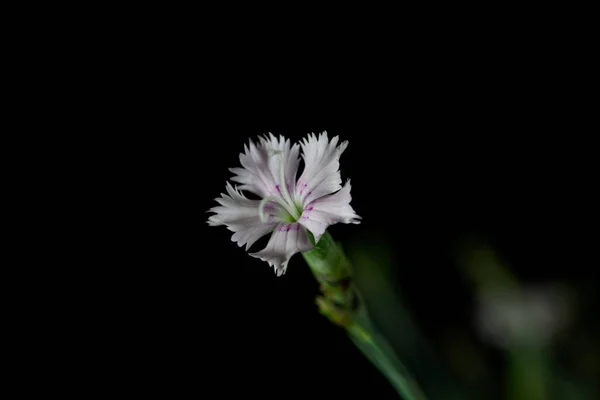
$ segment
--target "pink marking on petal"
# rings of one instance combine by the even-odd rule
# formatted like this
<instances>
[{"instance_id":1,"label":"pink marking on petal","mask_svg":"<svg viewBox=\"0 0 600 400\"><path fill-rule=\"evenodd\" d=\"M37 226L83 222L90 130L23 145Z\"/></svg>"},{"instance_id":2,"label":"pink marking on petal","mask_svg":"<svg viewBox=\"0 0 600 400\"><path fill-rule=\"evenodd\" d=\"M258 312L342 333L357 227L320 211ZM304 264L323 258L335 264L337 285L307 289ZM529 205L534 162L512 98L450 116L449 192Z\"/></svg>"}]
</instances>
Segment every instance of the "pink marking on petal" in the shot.
<instances>
[{"instance_id":1,"label":"pink marking on petal","mask_svg":"<svg viewBox=\"0 0 600 400\"><path fill-rule=\"evenodd\" d=\"M277 191L281 194L281 189L279 184L278 184L275 186Z\"/></svg>"}]
</instances>

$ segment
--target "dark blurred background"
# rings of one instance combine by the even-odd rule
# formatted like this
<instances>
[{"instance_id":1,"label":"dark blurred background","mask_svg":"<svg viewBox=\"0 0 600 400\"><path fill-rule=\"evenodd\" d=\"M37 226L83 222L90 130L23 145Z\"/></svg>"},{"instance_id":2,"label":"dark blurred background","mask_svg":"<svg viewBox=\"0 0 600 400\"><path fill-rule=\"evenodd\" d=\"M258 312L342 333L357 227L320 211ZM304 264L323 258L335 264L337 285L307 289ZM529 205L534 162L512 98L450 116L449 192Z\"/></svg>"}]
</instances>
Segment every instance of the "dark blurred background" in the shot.
<instances>
[{"instance_id":1,"label":"dark blurred background","mask_svg":"<svg viewBox=\"0 0 600 400\"><path fill-rule=\"evenodd\" d=\"M395 297L386 311L392 316L398 306L411 315L423 354L406 355L406 363L419 382L452 382L472 398L507 399L511 362L504 349L482 334L477 318L480 289L461 261L474 249L488 248L523 287L558 287L568 300L568 315L548 351L565 385L590 389L599 373L599 309L596 250L597 205L593 196L597 182L597 151L583 117L591 112L590 104L577 99L577 75L557 81L552 51L542 57L534 45L509 51L511 58L476 46L460 50L439 38L439 49L416 48L399 63L394 48L375 49L361 58L365 69L354 66L351 50L340 64L336 45L310 59L265 57L259 64L247 60L244 46L213 49L210 40L190 53L175 45L164 48L164 69L152 67L147 75L143 65L125 73L131 79L119 99L105 106L107 115L124 114L136 138L123 140L124 157L136 156L121 180L125 192L143 185L144 195L125 207L132 217L112 242L129 249L128 237L144 231L143 239L133 238L142 261L132 254L130 265L119 281L115 303L124 327L110 333L132 351L118 357L125 370L143 365L148 374L140 383L172 395L191 392L276 398L293 395L313 398L367 396L374 399L398 398L391 386L347 338L345 332L320 315L314 302L319 287L300 255L293 256L286 274L278 279L271 268L236 245L226 227L209 227L205 221L235 167L245 143L269 132L297 141L309 133L326 132L350 143L341 160L342 180L352 179L352 206L363 219L360 225L334 225L329 231L351 254L382 262L372 275L381 277ZM266 243L266 237L253 246L254 251Z\"/></svg>"},{"instance_id":2,"label":"dark blurred background","mask_svg":"<svg viewBox=\"0 0 600 400\"><path fill-rule=\"evenodd\" d=\"M140 7L131 12L118 9L61 15L69 24L47 17L51 27L33 31L30 45L14 44L33 59L14 57L25 77L7 76L22 97L41 108L22 117L25 154L32 146L49 158L34 166L50 185L31 196L36 208L48 198L60 204L41 211L59 222L45 223L41 236L59 240L42 253L42 286L51 292L33 307L47 312L48 321L37 322L29 347L57 353L40 361L43 373L55 384L86 393L149 395L167 398L284 397L397 399L394 389L339 329L318 313L315 299L320 289L300 254L293 257L283 277L231 241L231 232L224 227L209 227L205 222L247 141L270 132L296 142L310 133L326 132L350 143L340 162L342 179L352 179L352 206L363 219L360 225L335 225L329 230L356 263L375 318L417 380L427 389L453 387L472 399L510 399L517 352L481 326L482 294L509 273L524 293L541 287L560 300L538 312L519 314L520 302L507 313L517 325L533 315L558 321L544 352L551 398L590 399L599 393L600 351L598 260L598 166L595 46L582 39L595 36L574 18L574 29L559 18L542 16L542 7L527 15L520 9L504 10L513 17L490 22L499 10L457 9L464 22L435 7L420 15L374 10L371 15L349 16L349 7L325 15L325 9L309 9L313 17L295 25L285 12L271 18L271 10L261 10L267 21L258 20L229 4L220 12ZM60 361L69 365L68 373L58 368ZM67 239L56 232L61 228L70 232ZM28 378L27 386L46 386ZM253 246L254 251L266 243L267 237ZM38 226L24 224L24 229L38 231ZM25 126L30 121L41 124L42 128ZM63 222L67 213L74 223Z\"/></svg>"}]
</instances>

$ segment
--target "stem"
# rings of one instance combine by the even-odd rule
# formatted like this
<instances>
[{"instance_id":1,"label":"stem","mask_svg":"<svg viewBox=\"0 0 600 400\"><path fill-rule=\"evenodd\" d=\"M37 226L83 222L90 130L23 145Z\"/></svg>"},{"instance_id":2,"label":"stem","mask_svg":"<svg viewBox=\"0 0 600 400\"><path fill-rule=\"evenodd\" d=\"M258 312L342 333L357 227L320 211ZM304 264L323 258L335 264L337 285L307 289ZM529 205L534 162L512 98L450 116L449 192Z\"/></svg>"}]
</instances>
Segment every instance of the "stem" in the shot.
<instances>
[{"instance_id":1,"label":"stem","mask_svg":"<svg viewBox=\"0 0 600 400\"><path fill-rule=\"evenodd\" d=\"M368 330L359 324L355 324L347 329L352 340L355 344L379 370L389 381L399 394L406 400L426 400L425 396L414 379L410 375L404 366L396 356L385 339L372 328Z\"/></svg>"},{"instance_id":2,"label":"stem","mask_svg":"<svg viewBox=\"0 0 600 400\"><path fill-rule=\"evenodd\" d=\"M517 348L510 349L508 353L509 357L509 375L507 392L508 398L518 400L542 400L548 398L547 378L548 378L547 354L545 348L538 348L533 347L521 349Z\"/></svg>"},{"instance_id":3,"label":"stem","mask_svg":"<svg viewBox=\"0 0 600 400\"><path fill-rule=\"evenodd\" d=\"M302 253L315 277L320 284L322 296L316 297L320 312L336 324L344 328L354 343L388 380L403 399L408 400L427 400L416 382L397 357L394 351L385 338L376 329L370 321L364 304L360 299L360 295L352 283L351 265L341 249L327 231L321 238L315 249L310 252Z\"/></svg>"}]
</instances>

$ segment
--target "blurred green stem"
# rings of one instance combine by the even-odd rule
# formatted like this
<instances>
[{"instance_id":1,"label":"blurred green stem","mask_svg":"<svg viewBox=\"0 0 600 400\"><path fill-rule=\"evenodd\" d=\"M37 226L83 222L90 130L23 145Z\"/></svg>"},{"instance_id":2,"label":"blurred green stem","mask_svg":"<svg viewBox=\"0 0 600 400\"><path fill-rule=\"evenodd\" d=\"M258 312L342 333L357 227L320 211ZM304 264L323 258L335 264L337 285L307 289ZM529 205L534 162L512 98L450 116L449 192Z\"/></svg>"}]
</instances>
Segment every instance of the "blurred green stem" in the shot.
<instances>
[{"instance_id":1,"label":"blurred green stem","mask_svg":"<svg viewBox=\"0 0 600 400\"><path fill-rule=\"evenodd\" d=\"M506 398L512 400L543 400L548 398L549 394L548 386L549 382L549 350L543 346L533 343L529 340L524 343L518 343L515 332L508 330L500 333L505 337L509 337L510 342L506 349L506 354L508 358L508 363L506 385ZM475 289L482 298L494 296L498 294L509 293L512 298L519 298L525 293L519 282L510 270L498 258L492 248L487 245L471 244L461 256L465 275L470 278L474 285Z\"/></svg>"},{"instance_id":2,"label":"blurred green stem","mask_svg":"<svg viewBox=\"0 0 600 400\"><path fill-rule=\"evenodd\" d=\"M336 244L330 234L326 232L322 237L314 250L302 254L320 285L322 295L318 297L316 301L321 313L334 323L346 329L352 341L389 381L404 400L426 400L422 391L403 365L388 342L375 328L370 321L364 304L352 282L351 265L339 245Z\"/></svg>"},{"instance_id":3,"label":"blurred green stem","mask_svg":"<svg viewBox=\"0 0 600 400\"><path fill-rule=\"evenodd\" d=\"M509 350L508 354L510 358L510 376L508 380L509 386L507 392L508 398L512 400L543 400L548 398L547 383L548 366L546 350L543 348L528 347L530 348L513 348Z\"/></svg>"}]
</instances>

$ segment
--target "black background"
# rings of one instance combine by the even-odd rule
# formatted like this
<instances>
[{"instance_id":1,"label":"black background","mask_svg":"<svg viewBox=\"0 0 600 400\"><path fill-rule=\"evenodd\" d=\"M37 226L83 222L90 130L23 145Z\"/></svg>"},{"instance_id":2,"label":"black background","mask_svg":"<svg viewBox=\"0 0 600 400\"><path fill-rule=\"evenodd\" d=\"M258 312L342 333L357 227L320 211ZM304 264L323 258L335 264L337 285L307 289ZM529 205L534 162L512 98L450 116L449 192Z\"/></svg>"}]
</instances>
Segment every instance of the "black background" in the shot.
<instances>
[{"instance_id":1,"label":"black background","mask_svg":"<svg viewBox=\"0 0 600 400\"><path fill-rule=\"evenodd\" d=\"M33 30L24 22L9 41L20 51L8 59L16 72L6 78L17 89L9 104L20 111L14 114L18 147L4 146L17 160L7 174L17 176L13 170L34 170L22 183L25 211L15 213L23 233L10 232L25 247L16 251L24 278L7 309L23 304L31 307L6 329L23 333L24 344L7 342L21 362L10 369L26 379L20 389L77 393L78 398L99 394L151 395L163 398L288 397L394 399L398 397L388 383L347 338L344 332L319 314L314 301L319 287L299 254L292 258L286 275L278 278L265 263L238 248L226 227L208 227L209 213L247 141L269 132L296 140L325 131L350 142L341 159L341 176L352 180L352 206L363 219L361 224L331 226L331 234L343 243L385 243L391 249L395 284L426 341L433 347L441 370L465 388L474 399L505 399L506 354L480 339L472 321L476 300L473 288L457 266L456 247L468 239L487 242L522 282L566 284L578 300L574 318L554 346L556 359L574 382L600 376L600 300L598 299L598 145L593 36L580 21L582 11L570 23L561 9L452 9L460 18L433 5L422 13L298 7L293 12L252 9L263 19L227 3L227 10L168 10L163 7L107 8L86 11L53 9L57 18L38 9L25 13L35 26L35 10L43 22ZM477 382L481 372L456 368L460 360L477 354L489 369L488 377ZM424 368L418 362L407 365L420 382L428 381ZM302 12L311 15L300 22L292 20ZM33 378L21 370L40 372Z\"/></svg>"},{"instance_id":2,"label":"black background","mask_svg":"<svg viewBox=\"0 0 600 400\"><path fill-rule=\"evenodd\" d=\"M510 57L469 57L449 52L437 57L406 59L404 63L391 63L393 56L374 57L364 70L331 63L329 58L273 60L250 66L242 54L224 61L173 51L179 55L147 70L143 65L118 75L125 85L103 105L97 125L101 132L118 132L97 137L99 145L112 147L106 162L117 177L105 202L118 212L113 233L103 239L105 268L98 268L95 278L108 288L97 301L98 313L110 323L97 326L103 339L98 348L114 355L109 376L157 392L231 395L339 397L368 393L371 398L397 398L392 388L337 327L318 314L314 299L318 292L317 284L300 256L293 256L286 274L278 279L266 263L251 257L231 240L231 233L225 227L209 227L206 222L215 198L222 193L245 143L269 132L297 141L309 133L336 135L350 143L341 160L342 179L352 179L352 206L363 219L361 225L335 225L330 231L338 241L382 240L392 248L399 288L425 337L440 354L441 367L453 375L446 340L457 335L472 344L496 373L490 383L490 394L502 391L502 355L479 339L473 328L473 292L456 265L454 247L467 237L488 241L523 282L563 282L592 297L581 314L582 324L594 324L597 307L597 268L592 266L594 204L592 197L596 156L580 116L588 106L573 105L570 83L552 81L555 72L526 52ZM281 66L291 61L299 64L291 70Z\"/></svg>"}]
</instances>

